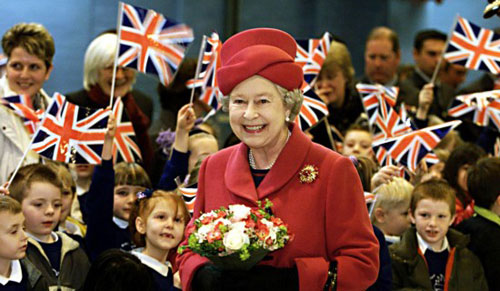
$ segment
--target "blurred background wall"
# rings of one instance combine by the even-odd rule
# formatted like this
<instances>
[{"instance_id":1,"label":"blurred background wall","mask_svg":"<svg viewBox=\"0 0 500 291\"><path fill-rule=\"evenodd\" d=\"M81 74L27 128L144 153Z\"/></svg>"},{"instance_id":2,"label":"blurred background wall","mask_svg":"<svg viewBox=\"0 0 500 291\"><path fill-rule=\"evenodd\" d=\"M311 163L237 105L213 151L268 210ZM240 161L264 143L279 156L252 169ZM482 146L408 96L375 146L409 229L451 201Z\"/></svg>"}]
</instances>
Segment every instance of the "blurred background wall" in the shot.
<instances>
[{"instance_id":1,"label":"blurred background wall","mask_svg":"<svg viewBox=\"0 0 500 291\"><path fill-rule=\"evenodd\" d=\"M489 28L500 27L500 18L482 19L482 12L487 2L486 0L444 0L439 4L433 1L414 0L238 0L128 0L127 3L156 10L167 17L187 24L193 28L195 33L195 40L187 52L189 57L196 58L200 45L201 36L217 30L223 41L236 32L249 28L265 26L283 29L296 38L319 38L326 30L346 41L351 53L357 76L362 75L364 64L363 55L365 38L373 27L384 25L392 28L399 34L402 52L402 63L413 63L412 54L413 37L420 29L433 28L448 33L457 13L478 25ZM82 89L83 59L86 48L90 41L102 31L116 27L118 0L17 0L15 1L2 1L0 8L0 34L4 32L13 25L19 22L38 22L44 25L54 37L56 45L56 54L54 60L54 69L51 77L44 87L49 94L56 92L65 93ZM155 77L139 74L135 87L150 95L156 103L156 115L159 111L159 104L156 90L158 82ZM476 78L477 74L469 73L468 82Z\"/></svg>"}]
</instances>

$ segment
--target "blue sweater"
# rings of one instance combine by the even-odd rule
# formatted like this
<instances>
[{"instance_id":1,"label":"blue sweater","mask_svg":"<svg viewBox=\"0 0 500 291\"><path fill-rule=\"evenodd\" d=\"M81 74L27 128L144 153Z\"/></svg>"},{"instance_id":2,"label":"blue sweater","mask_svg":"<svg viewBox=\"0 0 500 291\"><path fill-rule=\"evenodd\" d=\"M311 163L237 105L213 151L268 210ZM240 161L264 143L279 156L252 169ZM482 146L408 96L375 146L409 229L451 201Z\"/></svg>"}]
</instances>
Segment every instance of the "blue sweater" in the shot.
<instances>
[{"instance_id":1,"label":"blue sweater","mask_svg":"<svg viewBox=\"0 0 500 291\"><path fill-rule=\"evenodd\" d=\"M178 176L182 181L188 173L188 164L190 152L184 153L180 152L172 148L172 154L170 159L166 162L165 166L157 188L160 189L169 191L177 189L177 185L174 179Z\"/></svg>"},{"instance_id":2,"label":"blue sweater","mask_svg":"<svg viewBox=\"0 0 500 291\"><path fill-rule=\"evenodd\" d=\"M111 160L103 160L101 165L95 167L91 185L87 195L86 207L88 212L87 223L87 231L85 241L89 256L92 262L101 253L106 250L113 248L119 248L126 251L130 251L133 248L128 227L124 229L117 226L113 221L114 176L114 172L113 165Z\"/></svg>"}]
</instances>

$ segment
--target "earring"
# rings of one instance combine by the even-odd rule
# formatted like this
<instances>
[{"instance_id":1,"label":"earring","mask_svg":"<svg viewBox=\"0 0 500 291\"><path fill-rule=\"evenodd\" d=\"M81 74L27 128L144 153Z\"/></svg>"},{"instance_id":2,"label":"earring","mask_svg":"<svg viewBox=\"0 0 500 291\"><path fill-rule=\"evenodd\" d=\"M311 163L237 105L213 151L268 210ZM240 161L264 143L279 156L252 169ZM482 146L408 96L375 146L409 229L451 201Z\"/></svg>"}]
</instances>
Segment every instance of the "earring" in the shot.
<instances>
[{"instance_id":1,"label":"earring","mask_svg":"<svg viewBox=\"0 0 500 291\"><path fill-rule=\"evenodd\" d=\"M289 116L286 116L285 120L286 122L290 122L290 120Z\"/></svg>"}]
</instances>

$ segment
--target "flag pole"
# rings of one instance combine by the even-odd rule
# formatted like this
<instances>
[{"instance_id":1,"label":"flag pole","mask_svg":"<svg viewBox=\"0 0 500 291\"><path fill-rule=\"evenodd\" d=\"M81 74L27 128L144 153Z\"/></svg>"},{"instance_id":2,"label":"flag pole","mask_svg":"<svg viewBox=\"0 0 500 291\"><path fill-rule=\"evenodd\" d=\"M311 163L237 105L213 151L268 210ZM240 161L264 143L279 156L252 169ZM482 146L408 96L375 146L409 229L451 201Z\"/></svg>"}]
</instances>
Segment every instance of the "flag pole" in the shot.
<instances>
[{"instance_id":1,"label":"flag pole","mask_svg":"<svg viewBox=\"0 0 500 291\"><path fill-rule=\"evenodd\" d=\"M16 175L27 155L31 148L35 138L38 134L41 129L43 123L47 117L47 113L49 112L56 100L54 99L50 105L49 106L48 110L45 111L42 119L40 122L36 131L33 135L29 144L24 152L22 157L17 166L14 172L12 173L10 178L6 187L6 189L8 189Z\"/></svg>"},{"instance_id":2,"label":"flag pole","mask_svg":"<svg viewBox=\"0 0 500 291\"><path fill-rule=\"evenodd\" d=\"M431 83L434 85L437 77L437 74L441 66L442 61L444 57L445 52L446 52L449 45L450 38L454 31L458 21L459 14L456 14L451 30L447 37L446 45L445 45L438 62L437 66L436 66L432 76L432 78L430 82Z\"/></svg>"},{"instance_id":3,"label":"flag pole","mask_svg":"<svg viewBox=\"0 0 500 291\"><path fill-rule=\"evenodd\" d=\"M122 12L123 10L123 2L120 1L119 4L118 14L117 21L117 38L115 55L114 60L113 71L112 80L110 102L109 106L111 107L113 103L114 94L115 88L115 82L117 67L119 48L121 33Z\"/></svg>"},{"instance_id":4,"label":"flag pole","mask_svg":"<svg viewBox=\"0 0 500 291\"><path fill-rule=\"evenodd\" d=\"M198 80L202 64L204 52L205 51L207 35L203 35L202 41L198 58L198 60L194 78L195 82ZM194 83L193 86L191 89L190 104L192 104L193 103L194 93L196 87Z\"/></svg>"}]
</instances>

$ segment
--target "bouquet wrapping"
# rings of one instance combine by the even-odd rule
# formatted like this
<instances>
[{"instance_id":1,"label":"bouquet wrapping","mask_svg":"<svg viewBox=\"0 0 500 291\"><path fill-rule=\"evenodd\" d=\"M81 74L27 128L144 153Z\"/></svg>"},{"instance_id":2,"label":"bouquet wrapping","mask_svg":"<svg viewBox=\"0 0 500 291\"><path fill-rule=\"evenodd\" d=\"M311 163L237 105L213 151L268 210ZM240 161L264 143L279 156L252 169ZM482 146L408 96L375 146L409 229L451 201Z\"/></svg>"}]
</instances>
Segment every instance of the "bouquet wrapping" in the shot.
<instances>
[{"instance_id":1,"label":"bouquet wrapping","mask_svg":"<svg viewBox=\"0 0 500 291\"><path fill-rule=\"evenodd\" d=\"M208 258L217 266L223 269L240 270L247 270L253 267L270 252L283 247L290 239L287 227L280 218L273 216L270 211L272 203L266 199L264 207L259 200L257 209L238 204L220 208L203 214L195 220L193 226L188 232L188 243L178 249L181 254L186 248Z\"/></svg>"}]
</instances>

